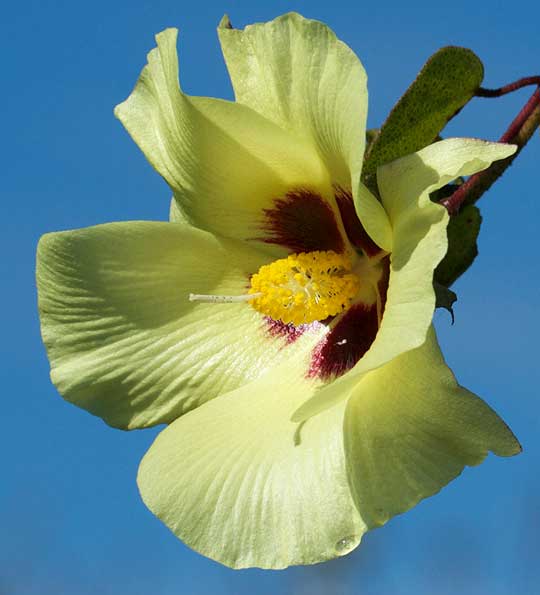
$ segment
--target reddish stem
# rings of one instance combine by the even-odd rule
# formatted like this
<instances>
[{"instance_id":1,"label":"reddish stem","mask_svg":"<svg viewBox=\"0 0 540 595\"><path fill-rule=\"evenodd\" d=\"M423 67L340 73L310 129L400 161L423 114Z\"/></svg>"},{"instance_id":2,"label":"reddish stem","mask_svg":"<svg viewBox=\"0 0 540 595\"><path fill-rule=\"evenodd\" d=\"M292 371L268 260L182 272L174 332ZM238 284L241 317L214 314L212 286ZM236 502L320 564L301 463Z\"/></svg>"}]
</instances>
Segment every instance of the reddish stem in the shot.
<instances>
[{"instance_id":1,"label":"reddish stem","mask_svg":"<svg viewBox=\"0 0 540 595\"><path fill-rule=\"evenodd\" d=\"M502 96L527 86L534 85L539 86L512 122L506 131L498 141L502 143L511 143L516 141L524 126L540 105L540 76L526 77L497 89L486 89L481 87L476 91L476 96L490 98ZM445 206L451 215L456 214L463 203L476 193L475 200L481 196L502 173L506 167L501 168L499 163L495 168L491 167L483 171L473 175L450 196L440 201L441 205ZM518 142L518 152L527 141L528 137L524 142ZM508 166L516 154L506 159Z\"/></svg>"},{"instance_id":2,"label":"reddish stem","mask_svg":"<svg viewBox=\"0 0 540 595\"><path fill-rule=\"evenodd\" d=\"M476 91L475 96L480 97L488 97L486 98L499 97L508 94L524 87L534 85L540 85L540 76L532 76L530 77L525 77L519 80L496 89L488 89L481 87Z\"/></svg>"}]
</instances>

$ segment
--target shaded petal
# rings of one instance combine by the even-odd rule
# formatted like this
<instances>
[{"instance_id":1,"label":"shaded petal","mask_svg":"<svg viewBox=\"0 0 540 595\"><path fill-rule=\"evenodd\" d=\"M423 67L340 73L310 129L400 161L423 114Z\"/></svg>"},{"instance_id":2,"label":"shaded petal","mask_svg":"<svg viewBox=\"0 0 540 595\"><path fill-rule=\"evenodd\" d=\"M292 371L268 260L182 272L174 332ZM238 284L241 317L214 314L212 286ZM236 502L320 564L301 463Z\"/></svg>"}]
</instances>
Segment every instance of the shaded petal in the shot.
<instances>
[{"instance_id":1,"label":"shaded petal","mask_svg":"<svg viewBox=\"0 0 540 595\"><path fill-rule=\"evenodd\" d=\"M358 217L366 231L374 242L386 252L391 252L393 248L393 234L391 224L385 209L381 203L369 190L365 185L359 182L356 188L357 190L354 196L354 204Z\"/></svg>"},{"instance_id":2,"label":"shaded petal","mask_svg":"<svg viewBox=\"0 0 540 595\"><path fill-rule=\"evenodd\" d=\"M351 215L356 214L372 239L383 249L388 250L388 219L376 198L366 193L360 181L365 144L365 132L368 99L366 74L362 65L352 50L345 44L323 23L307 19L296 13L289 13L270 22L251 25L242 30L233 29L225 16L218 29L220 40L237 101L250 107L284 128L315 143L329 171L336 189L346 192L352 189L354 204Z\"/></svg>"},{"instance_id":3,"label":"shaded petal","mask_svg":"<svg viewBox=\"0 0 540 595\"><path fill-rule=\"evenodd\" d=\"M447 247L446 229L448 221L448 215L444 207L430 201L429 194L457 177L471 174L486 168L495 160L502 159L515 152L515 146L467 139L450 139L433 144L416 153L393 162L378 169L378 179L384 207L388 214L393 228L393 245L390 261L390 276L386 304L381 326L377 337L365 359L359 362L353 373L358 374L377 367L410 349L414 349L423 343L432 320L435 304L433 285L433 272L446 253Z\"/></svg>"},{"instance_id":4,"label":"shaded petal","mask_svg":"<svg viewBox=\"0 0 540 595\"><path fill-rule=\"evenodd\" d=\"M460 473L466 465L479 465L490 451L501 456L511 456L520 452L520 445L510 430L491 408L474 394L459 386L443 359L432 328L424 345L398 357L388 364L369 373L355 388L348 402L344 423L347 463L352 491L362 518L370 528L382 525L393 516L411 508L422 499L434 494Z\"/></svg>"},{"instance_id":5,"label":"shaded petal","mask_svg":"<svg viewBox=\"0 0 540 595\"><path fill-rule=\"evenodd\" d=\"M237 295L246 293L250 275L270 258L237 241L217 238L206 232L180 224L149 222L130 222L104 225L76 231L48 234L41 239L38 250L37 275L42 332L51 364L51 378L65 398L101 417L109 424L125 428L142 427L171 421L183 413L220 394L234 389L287 358L296 346L272 332L262 316L245 303L225 304L193 303L187 300L190 293Z\"/></svg>"},{"instance_id":6,"label":"shaded petal","mask_svg":"<svg viewBox=\"0 0 540 595\"><path fill-rule=\"evenodd\" d=\"M428 204L430 193L458 177L471 175L487 168L495 161L503 159L515 153L517 145L490 142L467 138L450 138L432 144L421 150L377 168L377 180L384 207L393 225L403 218L408 211Z\"/></svg>"},{"instance_id":7,"label":"shaded petal","mask_svg":"<svg viewBox=\"0 0 540 595\"><path fill-rule=\"evenodd\" d=\"M180 223L189 224L184 215L173 195L171 199L169 210L169 221L175 223Z\"/></svg>"},{"instance_id":8,"label":"shaded petal","mask_svg":"<svg viewBox=\"0 0 540 595\"><path fill-rule=\"evenodd\" d=\"M379 224L379 219L377 212L382 214L382 221L386 223L391 235L391 230L387 216L382 206L370 193L366 195L368 199L372 198L379 204L378 211L374 212L368 205L368 214L375 215L368 223L370 226L370 233L366 232L366 228L360 220L357 213L358 205L363 203L358 201L358 192L353 199L353 192L344 190L337 186L335 197L341 216L346 234L350 242L357 250L371 258L379 258L381 255L381 247L373 241L373 236L374 226Z\"/></svg>"},{"instance_id":9,"label":"shaded petal","mask_svg":"<svg viewBox=\"0 0 540 595\"><path fill-rule=\"evenodd\" d=\"M265 223L263 210L272 208L274 201L285 197L290 190L305 189L333 201L333 191L328 174L314 146L305 139L292 135L245 105L210 98L190 97L182 93L179 86L176 46L177 30L168 29L156 36L158 46L148 54L148 61L132 93L127 100L116 107L115 113L151 163L173 189L178 208L185 220L196 226L230 237L241 239L258 238Z\"/></svg>"},{"instance_id":10,"label":"shaded petal","mask_svg":"<svg viewBox=\"0 0 540 595\"><path fill-rule=\"evenodd\" d=\"M393 231L392 252L390 256L390 277L384 313L378 333L369 350L350 372L336 382L347 382L348 374L356 376L380 367L402 353L422 345L432 320L435 304L435 296L433 288L433 272L446 253L447 247L446 229L448 221L448 214L445 208L431 201L428 194L453 179L488 167L493 160L504 158L515 151L515 146L467 139L450 139L433 144L418 152L378 168L378 179L384 208L388 212ZM321 394L305 404L293 417L300 422L334 404ZM333 398L344 393L335 392Z\"/></svg>"},{"instance_id":11,"label":"shaded petal","mask_svg":"<svg viewBox=\"0 0 540 595\"><path fill-rule=\"evenodd\" d=\"M289 13L267 23L250 25L243 30L234 30L226 16L217 30L237 101L250 107L284 129L307 139L316 146L331 174L334 183L345 188L354 188L359 179L364 149L367 108L366 74L356 55L323 23L306 19L295 13Z\"/></svg>"},{"instance_id":12,"label":"shaded petal","mask_svg":"<svg viewBox=\"0 0 540 595\"><path fill-rule=\"evenodd\" d=\"M186 544L205 555L231 567L281 568L291 565L316 563L350 551L358 544L365 529L354 506L347 481L343 442L343 404L328 411L300 427L290 422L291 415L314 385L298 375L298 370L306 368L312 341L303 338L304 353L297 349L291 361L261 379L208 403L177 420L159 435L141 463L138 478L139 489L146 505Z\"/></svg>"}]
</instances>

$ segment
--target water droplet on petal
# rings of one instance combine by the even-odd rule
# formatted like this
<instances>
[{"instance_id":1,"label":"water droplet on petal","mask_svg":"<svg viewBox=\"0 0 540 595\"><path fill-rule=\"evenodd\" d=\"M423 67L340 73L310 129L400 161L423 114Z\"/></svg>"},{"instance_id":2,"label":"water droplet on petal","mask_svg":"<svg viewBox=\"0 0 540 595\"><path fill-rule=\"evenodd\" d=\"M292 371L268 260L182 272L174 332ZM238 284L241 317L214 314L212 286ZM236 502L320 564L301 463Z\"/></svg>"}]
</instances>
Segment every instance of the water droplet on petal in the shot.
<instances>
[{"instance_id":1,"label":"water droplet on petal","mask_svg":"<svg viewBox=\"0 0 540 595\"><path fill-rule=\"evenodd\" d=\"M341 539L336 543L335 547L337 555L342 556L347 554L355 548L358 540L353 536L348 536Z\"/></svg>"}]
</instances>

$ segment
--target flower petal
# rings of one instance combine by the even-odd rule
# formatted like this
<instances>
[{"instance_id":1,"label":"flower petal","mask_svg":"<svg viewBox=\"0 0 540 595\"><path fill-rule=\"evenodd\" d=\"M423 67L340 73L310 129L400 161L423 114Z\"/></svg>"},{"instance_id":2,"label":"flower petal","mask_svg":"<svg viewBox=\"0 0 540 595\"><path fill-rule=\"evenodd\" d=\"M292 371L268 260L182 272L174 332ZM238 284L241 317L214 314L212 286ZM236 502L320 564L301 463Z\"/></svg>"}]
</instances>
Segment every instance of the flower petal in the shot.
<instances>
[{"instance_id":1,"label":"flower petal","mask_svg":"<svg viewBox=\"0 0 540 595\"><path fill-rule=\"evenodd\" d=\"M177 31L169 28L156 36L158 46L148 54L148 61L132 93L126 101L116 107L115 113L152 164L173 189L178 208L185 220L196 226L236 239L264 239L265 209L272 209L275 201L286 198L288 192L301 190L333 202L333 191L328 173L311 142L291 134L246 106L222 100L187 96L179 88L176 46Z\"/></svg>"},{"instance_id":2,"label":"flower petal","mask_svg":"<svg viewBox=\"0 0 540 595\"><path fill-rule=\"evenodd\" d=\"M492 409L474 394L459 386L442 357L432 328L423 346L402 355L386 365L371 372L356 386L348 403L345 416L345 442L349 476L356 503L363 519L370 528L382 525L393 516L406 511L423 499L436 493L459 474L466 465L476 465L482 462L489 451L501 456L511 456L520 452L520 446L513 434Z\"/></svg>"},{"instance_id":3,"label":"flower petal","mask_svg":"<svg viewBox=\"0 0 540 595\"><path fill-rule=\"evenodd\" d=\"M158 436L141 463L138 478L139 489L146 505L187 545L207 556L231 567L282 568L291 565L316 563L346 553L357 546L365 529L353 504L346 476L343 442L343 404L328 411L300 427L290 422L290 416L309 390L307 381L298 375L298 369L305 369L312 344L309 340L303 353L297 350L291 361L263 378L208 403L175 421Z\"/></svg>"},{"instance_id":4,"label":"flower petal","mask_svg":"<svg viewBox=\"0 0 540 595\"><path fill-rule=\"evenodd\" d=\"M169 221L175 223L180 223L189 224L179 206L173 195L171 199L169 210Z\"/></svg>"},{"instance_id":5,"label":"flower petal","mask_svg":"<svg viewBox=\"0 0 540 595\"><path fill-rule=\"evenodd\" d=\"M411 209L428 204L430 193L461 176L468 176L483 170L490 166L492 162L503 159L515 153L517 145L489 142L477 139L461 138L450 138L432 144L422 150L379 167L377 171L377 180L384 207L393 226Z\"/></svg>"},{"instance_id":6,"label":"flower petal","mask_svg":"<svg viewBox=\"0 0 540 595\"><path fill-rule=\"evenodd\" d=\"M370 191L365 185L359 182L357 186L357 190L354 196L354 204L358 217L366 231L375 243L386 252L391 252L393 247L393 234L391 224L387 214L382 204Z\"/></svg>"},{"instance_id":7,"label":"flower petal","mask_svg":"<svg viewBox=\"0 0 540 595\"><path fill-rule=\"evenodd\" d=\"M333 183L344 188L355 188L359 179L364 149L367 108L366 74L359 60L349 47L339 40L329 28L320 22L306 19L295 13L289 13L267 23L250 25L243 30L233 29L227 17L222 20L218 33L237 101L252 108L284 129L315 144L331 174Z\"/></svg>"},{"instance_id":8,"label":"flower petal","mask_svg":"<svg viewBox=\"0 0 540 595\"><path fill-rule=\"evenodd\" d=\"M371 220L367 221L370 227L370 233L367 232L366 227L359 218L358 213L358 206L361 198L364 203L361 191L364 187L359 183L356 194L337 186L335 198L341 215L344 228L347 236L352 245L361 253L371 258L380 258L382 255L381 247L373 241L373 230L377 231L381 223L385 224L391 234L391 228L387 216L382 207L375 197L369 193L365 195L368 200L373 199L380 205L376 212L367 204L368 216L371 215Z\"/></svg>"},{"instance_id":9,"label":"flower petal","mask_svg":"<svg viewBox=\"0 0 540 595\"><path fill-rule=\"evenodd\" d=\"M384 207L389 215L393 230L392 251L390 258L390 277L384 313L378 333L369 350L350 372L335 382L347 382L347 375L356 376L377 368L403 353L422 345L432 320L435 304L435 296L433 288L433 271L446 253L448 213L443 207L431 201L428 194L449 181L463 175L469 175L487 167L495 160L504 158L515 152L515 146L467 139L448 139L431 145L420 151L378 168L378 181ZM344 393L337 392L317 395L294 414L295 421L302 421L334 404L330 399Z\"/></svg>"},{"instance_id":10,"label":"flower petal","mask_svg":"<svg viewBox=\"0 0 540 595\"><path fill-rule=\"evenodd\" d=\"M352 372L358 374L382 365L402 353L420 346L425 341L426 333L431 323L435 306L435 296L433 288L433 272L446 253L448 215L444 207L430 201L429 194L459 176L470 175L486 168L494 161L504 158L516 151L516 146L468 139L448 139L431 145L420 151L379 168L377 176L383 204L393 227L393 247L391 255L389 286L384 314L379 332L370 350Z\"/></svg>"},{"instance_id":11,"label":"flower petal","mask_svg":"<svg viewBox=\"0 0 540 595\"><path fill-rule=\"evenodd\" d=\"M131 222L104 225L81 230L44 235L39 244L37 274L42 331L52 368L51 378L65 398L101 417L111 425L130 429L171 421L183 413L220 394L234 389L288 358L295 348L294 341L275 332L260 315L246 303L222 304L193 303L188 300L188 293L235 295L246 293L250 275L269 259L268 255L231 240L217 238L206 232L180 224L149 222Z\"/></svg>"}]
</instances>

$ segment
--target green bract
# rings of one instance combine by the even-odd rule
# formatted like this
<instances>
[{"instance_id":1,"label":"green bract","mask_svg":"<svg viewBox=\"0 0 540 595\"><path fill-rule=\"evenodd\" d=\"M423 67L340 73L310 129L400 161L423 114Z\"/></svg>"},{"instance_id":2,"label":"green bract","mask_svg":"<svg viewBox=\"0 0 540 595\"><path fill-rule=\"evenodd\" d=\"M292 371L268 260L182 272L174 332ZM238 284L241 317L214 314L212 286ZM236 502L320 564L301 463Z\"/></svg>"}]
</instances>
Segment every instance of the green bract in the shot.
<instances>
[{"instance_id":1,"label":"green bract","mask_svg":"<svg viewBox=\"0 0 540 595\"><path fill-rule=\"evenodd\" d=\"M138 483L144 502L174 533L194 549L231 567L256 566L274 568L319 562L346 553L358 545L363 533L438 491L467 465L479 464L490 450L505 457L521 450L511 431L484 402L458 385L443 360L431 325L434 308L433 271L446 252L448 215L428 194L460 176L469 175L513 153L516 147L468 139L448 139L377 168L379 201L361 182L367 106L366 75L356 56L323 24L290 14L236 31L224 19L218 32L235 92L236 102L186 96L179 88L175 29L160 33L134 91L115 112L145 155L174 191L170 222L125 222L45 235L39 243L37 274L42 331L51 364L51 378L64 397L117 427L130 429L168 423L140 464ZM246 303L190 303L188 294L244 295L251 276L263 265L303 249L347 251L367 269L386 271L377 286L378 306L360 301L337 319L294 327L270 320ZM368 317L375 312L374 336L349 323L354 314Z\"/></svg>"}]
</instances>

